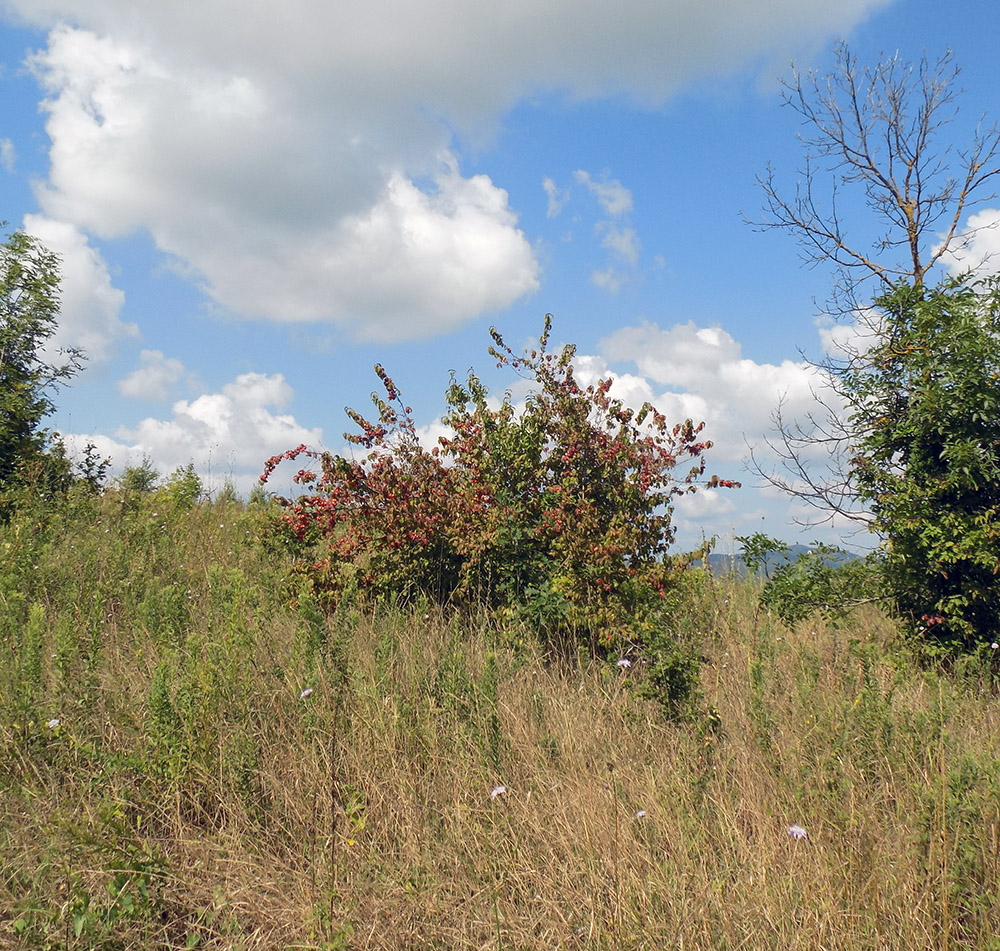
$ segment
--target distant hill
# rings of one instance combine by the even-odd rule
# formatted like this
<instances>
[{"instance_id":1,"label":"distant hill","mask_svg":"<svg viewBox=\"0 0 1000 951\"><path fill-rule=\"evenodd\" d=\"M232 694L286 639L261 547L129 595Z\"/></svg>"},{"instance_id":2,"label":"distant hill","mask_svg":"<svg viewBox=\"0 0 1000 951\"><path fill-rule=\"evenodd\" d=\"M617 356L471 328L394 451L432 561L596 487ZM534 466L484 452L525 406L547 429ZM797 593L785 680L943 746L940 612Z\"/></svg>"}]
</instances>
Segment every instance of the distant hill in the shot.
<instances>
[{"instance_id":1,"label":"distant hill","mask_svg":"<svg viewBox=\"0 0 1000 951\"><path fill-rule=\"evenodd\" d=\"M707 563L714 573L722 575L734 575L738 577L746 577L748 573L747 567L739 554L711 552ZM810 554L813 550L808 544L789 545L787 553L775 552L769 555L761 571L763 575L770 575L782 565L795 561L801 556ZM840 564L858 559L858 555L842 550L835 550L825 556L827 561L832 564Z\"/></svg>"}]
</instances>

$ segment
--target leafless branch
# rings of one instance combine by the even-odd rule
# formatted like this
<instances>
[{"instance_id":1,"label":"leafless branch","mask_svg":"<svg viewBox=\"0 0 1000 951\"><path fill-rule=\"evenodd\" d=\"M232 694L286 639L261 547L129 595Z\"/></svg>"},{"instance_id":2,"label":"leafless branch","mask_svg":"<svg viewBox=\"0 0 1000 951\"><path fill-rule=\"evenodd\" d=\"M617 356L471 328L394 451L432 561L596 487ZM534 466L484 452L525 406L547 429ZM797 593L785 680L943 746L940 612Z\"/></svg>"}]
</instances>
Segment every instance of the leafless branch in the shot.
<instances>
[{"instance_id":1,"label":"leafless branch","mask_svg":"<svg viewBox=\"0 0 1000 951\"><path fill-rule=\"evenodd\" d=\"M877 337L882 331L878 318L864 304L903 281L921 289L929 272L947 254L968 246L974 235L967 218L973 208L997 196L987 188L1000 172L1000 127L979 123L966 149L954 149L943 135L957 113L959 71L949 51L935 61L924 56L915 66L893 54L872 67L862 66L843 43L835 48L836 64L828 75L795 72L784 88L784 101L802 118L805 158L792 193L783 190L771 166L758 179L764 194L763 220L749 222L759 229L787 229L797 236L806 265L833 264L837 275L827 313L850 317ZM828 380L834 406L816 392L816 411L802 420L788 420L780 403L773 416L774 436L764 442L770 457L763 459L761 449L750 448L749 469L771 485L815 508L822 516L808 524L822 524L838 517L865 524L871 519L860 507L852 477L852 444L865 435L856 431L865 407L852 405L850 388L837 385L865 366L866 348L862 340L856 348L817 366ZM878 226L876 238L867 243L852 239L841 217L841 195L858 190ZM871 280L878 283L874 293L866 293Z\"/></svg>"},{"instance_id":2,"label":"leafless branch","mask_svg":"<svg viewBox=\"0 0 1000 951\"><path fill-rule=\"evenodd\" d=\"M803 502L817 510L817 516L800 523L812 527L829 523L838 517L866 526L871 518L858 504L849 465L849 453L852 436L844 419L816 394L816 402L826 411L823 415L811 414L803 420L787 420L781 402L772 416L774 437L763 440L768 456L762 459L756 446L749 446L748 469L769 485Z\"/></svg>"},{"instance_id":3,"label":"leafless branch","mask_svg":"<svg viewBox=\"0 0 1000 951\"><path fill-rule=\"evenodd\" d=\"M794 191L789 197L780 188L772 167L758 178L765 196L764 219L750 222L760 229L782 228L792 231L801 243L805 260L811 265L830 261L842 272L842 284L852 289L873 276L885 289L902 279L920 287L930 269L966 237L959 232L963 218L976 206L995 197L983 189L1000 171L1000 127L979 125L968 148L954 153L950 144L942 144L943 130L955 119L958 73L950 52L933 62L924 57L915 67L894 55L871 67L862 67L844 44L837 46L835 69L827 76L795 73L785 87L785 102L801 116L806 130L801 137L807 155ZM886 229L869 247L851 242L838 211L838 189L859 187L869 208ZM820 178L829 179L830 198L822 203L816 196Z\"/></svg>"}]
</instances>

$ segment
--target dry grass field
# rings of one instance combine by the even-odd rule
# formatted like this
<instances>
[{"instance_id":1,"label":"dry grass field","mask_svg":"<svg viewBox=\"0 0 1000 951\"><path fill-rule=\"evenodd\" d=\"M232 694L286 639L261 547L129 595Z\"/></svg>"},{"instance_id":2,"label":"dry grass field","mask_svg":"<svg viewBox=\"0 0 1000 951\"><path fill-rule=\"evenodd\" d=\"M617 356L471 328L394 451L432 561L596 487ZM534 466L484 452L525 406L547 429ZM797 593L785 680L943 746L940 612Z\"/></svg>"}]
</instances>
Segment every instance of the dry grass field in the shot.
<instances>
[{"instance_id":1,"label":"dry grass field","mask_svg":"<svg viewBox=\"0 0 1000 951\"><path fill-rule=\"evenodd\" d=\"M989 649L946 672L920 666L898 641L891 621L872 608L834 624L813 619L790 630L758 609L755 584L708 576L692 577L685 628L704 654L701 695L689 716L669 722L658 704L637 697L644 660L550 662L529 635L429 608L347 609L328 617L286 586L287 555L264 540L265 511L234 501L185 506L161 491L134 498L112 492L0 527L0 947L26 949L590 949L810 949L1000 949L1000 706L995 685L1000 661Z\"/></svg>"}]
</instances>

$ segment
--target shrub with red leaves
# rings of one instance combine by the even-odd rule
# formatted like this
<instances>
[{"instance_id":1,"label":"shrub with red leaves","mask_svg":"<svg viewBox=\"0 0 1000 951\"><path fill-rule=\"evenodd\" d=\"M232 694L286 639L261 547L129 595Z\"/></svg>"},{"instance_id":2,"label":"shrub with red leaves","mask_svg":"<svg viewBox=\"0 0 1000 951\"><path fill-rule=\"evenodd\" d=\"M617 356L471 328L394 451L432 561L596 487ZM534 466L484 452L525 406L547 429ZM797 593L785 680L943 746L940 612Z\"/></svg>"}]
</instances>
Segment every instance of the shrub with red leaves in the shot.
<instances>
[{"instance_id":1,"label":"shrub with red leaves","mask_svg":"<svg viewBox=\"0 0 1000 951\"><path fill-rule=\"evenodd\" d=\"M606 646L640 638L686 559L670 558L672 499L699 486L732 487L739 483L705 476L704 453L712 444L701 437L702 425L687 421L673 426L648 403L637 412L610 396L611 378L583 388L574 377L572 345L555 354L547 351L552 318L547 317L537 350L517 357L493 328L490 353L500 367L510 367L536 384L524 407L516 408L508 395L496 410L488 404L486 388L474 373L449 385L444 422L452 432L429 451L419 444L411 412L383 367L375 366L385 394L372 397L378 415L373 422L351 409L346 410L360 431L345 438L368 451L360 462L299 446L267 461L262 482L283 459L312 458L320 471L299 470L294 481L310 487L310 494L283 502L283 524L299 539L322 539L323 557L300 564L316 592L336 604L348 590L368 599L387 596L405 600L423 597L458 605L485 605L506 620L526 620L551 643Z\"/></svg>"}]
</instances>

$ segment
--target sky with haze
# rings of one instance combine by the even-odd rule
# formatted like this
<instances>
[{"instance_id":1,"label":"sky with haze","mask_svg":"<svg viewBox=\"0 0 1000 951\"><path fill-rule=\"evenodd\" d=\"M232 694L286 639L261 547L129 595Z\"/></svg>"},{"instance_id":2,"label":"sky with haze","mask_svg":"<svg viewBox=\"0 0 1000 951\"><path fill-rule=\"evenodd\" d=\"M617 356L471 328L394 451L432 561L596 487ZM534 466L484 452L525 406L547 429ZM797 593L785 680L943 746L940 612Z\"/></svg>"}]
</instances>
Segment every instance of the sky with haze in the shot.
<instances>
[{"instance_id":1,"label":"sky with haze","mask_svg":"<svg viewBox=\"0 0 1000 951\"><path fill-rule=\"evenodd\" d=\"M578 374L587 381L614 374L613 394L637 406L648 398L670 418L705 420L710 472L745 483L742 490L697 493L676 511L681 544L761 530L796 543L817 538L866 546L847 526L799 528L807 513L745 469L749 446L761 453L779 400L788 416L807 414L817 382L810 366L851 329L820 316L834 275L805 265L790 234L752 229L764 199L756 178L771 164L791 192L803 160L800 118L781 101L791 69L828 71L839 39L865 64L893 54L914 61L952 49L964 92L941 140L963 146L982 116L1000 121L1000 7L995 0L617 0L509 0L505 3L293 0L0 0L0 218L36 236L62 258L62 309L57 343L86 350L88 365L57 397L53 425L77 449L90 440L121 469L147 458L164 474L191 461L215 491L228 480L248 492L268 456L301 443L345 453L346 404L366 413L377 361L393 376L428 441L438 433L449 374L476 369L494 393L524 397L523 383L496 370L486 352L493 323L515 349L531 346L552 312L554 343L576 343ZM878 224L846 190L842 212L853 234L867 240ZM979 205L962 227L1000 222L1000 198ZM979 261L1000 245L1000 230L983 229L971 251Z\"/></svg>"}]
</instances>

